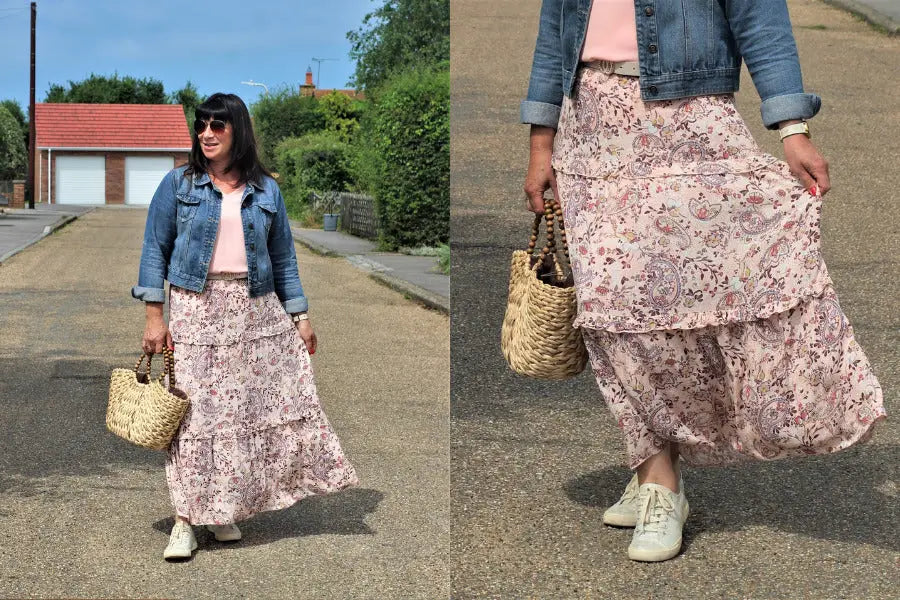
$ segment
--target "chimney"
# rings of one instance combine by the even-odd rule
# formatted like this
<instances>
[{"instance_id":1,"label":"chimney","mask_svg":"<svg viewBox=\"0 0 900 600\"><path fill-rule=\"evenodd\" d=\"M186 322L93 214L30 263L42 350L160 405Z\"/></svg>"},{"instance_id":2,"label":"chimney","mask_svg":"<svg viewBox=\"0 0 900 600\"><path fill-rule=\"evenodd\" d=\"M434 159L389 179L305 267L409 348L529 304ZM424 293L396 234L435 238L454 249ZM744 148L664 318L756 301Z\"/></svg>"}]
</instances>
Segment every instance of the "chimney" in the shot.
<instances>
[{"instance_id":1,"label":"chimney","mask_svg":"<svg viewBox=\"0 0 900 600\"><path fill-rule=\"evenodd\" d=\"M306 70L305 86L312 86L314 85L313 80L313 74L311 68L312 67L308 67L307 72Z\"/></svg>"}]
</instances>

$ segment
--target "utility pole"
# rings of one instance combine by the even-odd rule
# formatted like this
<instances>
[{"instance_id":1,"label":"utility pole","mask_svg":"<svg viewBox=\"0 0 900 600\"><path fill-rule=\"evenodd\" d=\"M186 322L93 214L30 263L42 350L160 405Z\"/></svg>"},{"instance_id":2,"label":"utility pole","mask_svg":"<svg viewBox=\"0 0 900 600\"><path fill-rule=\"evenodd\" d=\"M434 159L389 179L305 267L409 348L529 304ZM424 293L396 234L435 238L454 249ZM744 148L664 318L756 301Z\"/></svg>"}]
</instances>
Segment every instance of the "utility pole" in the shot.
<instances>
[{"instance_id":1,"label":"utility pole","mask_svg":"<svg viewBox=\"0 0 900 600\"><path fill-rule=\"evenodd\" d=\"M312 58L312 62L313 61L318 63L317 73L315 85L317 90L319 87L319 79L321 68L321 63L327 61L336 61L339 59L325 58Z\"/></svg>"},{"instance_id":2,"label":"utility pole","mask_svg":"<svg viewBox=\"0 0 900 600\"><path fill-rule=\"evenodd\" d=\"M29 148L28 169L26 187L26 197L29 209L35 209L35 200L34 195L36 187L35 176L36 133L35 114L35 42L36 20L36 2L31 2L31 28L30 39L31 43L30 60L30 89L29 112Z\"/></svg>"}]
</instances>

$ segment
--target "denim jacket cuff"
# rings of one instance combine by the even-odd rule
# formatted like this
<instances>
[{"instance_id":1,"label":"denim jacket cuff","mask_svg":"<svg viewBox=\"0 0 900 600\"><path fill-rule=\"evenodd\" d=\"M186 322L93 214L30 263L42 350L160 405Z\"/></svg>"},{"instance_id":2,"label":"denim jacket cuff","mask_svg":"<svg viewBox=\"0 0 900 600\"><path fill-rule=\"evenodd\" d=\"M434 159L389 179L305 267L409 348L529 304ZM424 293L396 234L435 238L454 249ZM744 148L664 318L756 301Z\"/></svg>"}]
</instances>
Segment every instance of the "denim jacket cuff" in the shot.
<instances>
[{"instance_id":1,"label":"denim jacket cuff","mask_svg":"<svg viewBox=\"0 0 900 600\"><path fill-rule=\"evenodd\" d=\"M520 109L520 114L521 122L541 126L557 128L561 111L561 107L556 105L537 101L526 100L521 102Z\"/></svg>"},{"instance_id":2,"label":"denim jacket cuff","mask_svg":"<svg viewBox=\"0 0 900 600\"><path fill-rule=\"evenodd\" d=\"M810 119L818 113L821 106L821 97L812 93L792 93L768 98L761 103L760 109L763 123L767 129L774 130L778 129L778 122L795 119Z\"/></svg>"},{"instance_id":3,"label":"denim jacket cuff","mask_svg":"<svg viewBox=\"0 0 900 600\"><path fill-rule=\"evenodd\" d=\"M306 296L301 296L299 297L290 299L282 302L284 309L288 314L308 311L308 302Z\"/></svg>"},{"instance_id":4,"label":"denim jacket cuff","mask_svg":"<svg viewBox=\"0 0 900 600\"><path fill-rule=\"evenodd\" d=\"M151 288L138 286L134 286L131 291L132 296L137 299L146 302L154 302L165 303L165 293L163 288Z\"/></svg>"}]
</instances>

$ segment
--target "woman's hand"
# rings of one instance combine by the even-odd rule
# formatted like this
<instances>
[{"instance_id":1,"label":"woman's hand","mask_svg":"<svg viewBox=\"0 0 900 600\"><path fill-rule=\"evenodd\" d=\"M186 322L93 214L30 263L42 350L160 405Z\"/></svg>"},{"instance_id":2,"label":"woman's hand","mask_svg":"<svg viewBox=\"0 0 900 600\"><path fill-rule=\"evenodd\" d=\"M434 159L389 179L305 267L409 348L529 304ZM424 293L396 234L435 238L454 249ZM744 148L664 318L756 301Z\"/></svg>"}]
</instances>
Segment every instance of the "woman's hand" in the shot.
<instances>
[{"instance_id":1,"label":"woman's hand","mask_svg":"<svg viewBox=\"0 0 900 600\"><path fill-rule=\"evenodd\" d=\"M830 189L829 164L821 155L807 136L802 134L795 134L787 137L783 140L784 149L786 160L793 174L797 177L805 188L815 194L814 186L818 188L819 193L823 196Z\"/></svg>"},{"instance_id":2,"label":"woman's hand","mask_svg":"<svg viewBox=\"0 0 900 600\"><path fill-rule=\"evenodd\" d=\"M145 353L150 354L161 354L165 348L174 349L171 334L161 314L157 316L148 315L142 340L142 348Z\"/></svg>"},{"instance_id":3,"label":"woman's hand","mask_svg":"<svg viewBox=\"0 0 900 600\"><path fill-rule=\"evenodd\" d=\"M551 160L553 148L553 142L556 131L552 128L532 125L530 137L530 156L528 169L526 175L524 189L526 196L528 210L542 215L544 211L544 203L543 199L544 193L547 189L552 189L554 199L559 199L555 174L551 165Z\"/></svg>"},{"instance_id":4,"label":"woman's hand","mask_svg":"<svg viewBox=\"0 0 900 600\"><path fill-rule=\"evenodd\" d=\"M314 355L317 347L317 338L308 318L297 322L296 324L297 330L304 342L310 355Z\"/></svg>"}]
</instances>

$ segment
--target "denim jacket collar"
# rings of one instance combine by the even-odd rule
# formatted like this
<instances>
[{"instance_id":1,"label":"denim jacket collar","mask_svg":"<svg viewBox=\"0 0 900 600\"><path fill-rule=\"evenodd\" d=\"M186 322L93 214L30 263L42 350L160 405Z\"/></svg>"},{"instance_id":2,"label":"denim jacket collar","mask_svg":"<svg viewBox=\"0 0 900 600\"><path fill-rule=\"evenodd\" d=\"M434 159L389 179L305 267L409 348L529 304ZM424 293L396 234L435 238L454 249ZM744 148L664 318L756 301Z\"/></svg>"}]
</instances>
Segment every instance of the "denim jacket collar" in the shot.
<instances>
[{"instance_id":1,"label":"denim jacket collar","mask_svg":"<svg viewBox=\"0 0 900 600\"><path fill-rule=\"evenodd\" d=\"M206 184L211 183L211 179L206 171L199 173L194 173L192 177L193 182L194 186L201 186ZM260 191L264 189L262 185L257 182L251 180L247 182L247 185L253 187L256 191Z\"/></svg>"}]
</instances>

